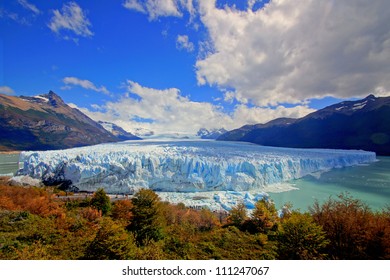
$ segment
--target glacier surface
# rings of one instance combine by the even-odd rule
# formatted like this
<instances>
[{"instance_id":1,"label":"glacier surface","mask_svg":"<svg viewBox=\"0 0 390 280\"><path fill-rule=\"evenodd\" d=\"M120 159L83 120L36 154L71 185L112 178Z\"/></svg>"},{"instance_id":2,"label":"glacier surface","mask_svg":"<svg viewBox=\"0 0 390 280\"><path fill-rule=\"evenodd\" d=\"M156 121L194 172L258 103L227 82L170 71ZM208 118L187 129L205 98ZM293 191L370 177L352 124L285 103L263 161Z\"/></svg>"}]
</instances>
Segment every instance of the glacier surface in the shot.
<instances>
[{"instance_id":1,"label":"glacier surface","mask_svg":"<svg viewBox=\"0 0 390 280\"><path fill-rule=\"evenodd\" d=\"M28 176L46 182L67 182L81 191L94 191L102 187L109 193L132 193L141 188L147 188L160 192L184 192L189 193L222 191L231 193L239 192L245 196L245 192L254 191L261 195L271 186L276 186L281 183L311 174L336 168L372 162L376 160L376 154L371 152L352 150L298 149L269 147L241 142L234 142L199 140L150 141L128 141L62 150L35 152L22 152L20 156L21 169L16 174L20 176ZM247 202L255 201L247 197ZM213 196L214 202L219 199Z\"/></svg>"}]
</instances>

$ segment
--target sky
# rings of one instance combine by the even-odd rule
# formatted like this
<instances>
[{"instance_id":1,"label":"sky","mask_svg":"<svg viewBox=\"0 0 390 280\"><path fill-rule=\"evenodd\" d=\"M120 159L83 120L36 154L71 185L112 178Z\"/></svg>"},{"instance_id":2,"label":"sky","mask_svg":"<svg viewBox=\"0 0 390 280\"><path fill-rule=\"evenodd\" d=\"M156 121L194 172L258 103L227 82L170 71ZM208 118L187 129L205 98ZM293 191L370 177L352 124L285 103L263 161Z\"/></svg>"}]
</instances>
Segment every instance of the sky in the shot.
<instances>
[{"instance_id":1,"label":"sky","mask_svg":"<svg viewBox=\"0 0 390 280\"><path fill-rule=\"evenodd\" d=\"M137 129L151 130L157 134L168 133L194 134L201 128L214 129L218 128L233 129L248 124L263 123L279 117L300 117L331 104L345 100L362 98L372 93L377 96L390 96L390 0L350 0L346 1L326 0L238 0L107 0L91 1L0 0L0 94L33 96L54 91L67 103L85 113L93 119L112 122L131 132Z\"/></svg>"}]
</instances>

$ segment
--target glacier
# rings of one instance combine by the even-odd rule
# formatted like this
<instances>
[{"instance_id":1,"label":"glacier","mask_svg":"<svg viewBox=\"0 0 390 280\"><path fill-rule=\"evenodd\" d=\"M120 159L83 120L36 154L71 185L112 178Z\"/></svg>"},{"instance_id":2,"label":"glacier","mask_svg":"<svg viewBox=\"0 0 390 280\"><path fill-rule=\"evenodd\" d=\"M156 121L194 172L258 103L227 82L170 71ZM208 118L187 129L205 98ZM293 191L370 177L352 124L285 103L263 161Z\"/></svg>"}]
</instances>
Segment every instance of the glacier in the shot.
<instances>
[{"instance_id":1,"label":"glacier","mask_svg":"<svg viewBox=\"0 0 390 280\"><path fill-rule=\"evenodd\" d=\"M46 182L65 182L77 190L92 192L102 187L109 193L117 193L130 194L141 188L148 188L158 192L198 193L203 192L225 192L225 196L210 198L223 206L222 198L226 199L231 195L247 199L248 207L254 200L250 196L266 196L265 191L273 186L314 173L342 167L364 164L376 161L376 153L358 150L297 149L268 147L244 142L232 142L208 140L177 140L171 141L141 140L97 145L63 150L43 151L26 151L21 153L19 161L22 167L17 172L16 176L27 176ZM234 192L240 192L239 196Z\"/></svg>"}]
</instances>

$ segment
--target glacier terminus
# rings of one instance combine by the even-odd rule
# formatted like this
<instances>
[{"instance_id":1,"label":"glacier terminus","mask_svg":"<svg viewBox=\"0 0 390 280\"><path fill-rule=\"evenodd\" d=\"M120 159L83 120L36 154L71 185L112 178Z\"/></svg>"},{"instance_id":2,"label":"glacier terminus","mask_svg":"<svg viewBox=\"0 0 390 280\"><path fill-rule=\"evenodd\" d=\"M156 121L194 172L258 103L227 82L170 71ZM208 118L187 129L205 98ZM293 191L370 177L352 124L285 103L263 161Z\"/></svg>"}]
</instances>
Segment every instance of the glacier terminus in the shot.
<instances>
[{"instance_id":1,"label":"glacier terminus","mask_svg":"<svg viewBox=\"0 0 390 280\"><path fill-rule=\"evenodd\" d=\"M97 145L63 150L43 151L36 152L32 151L22 152L20 156L21 169L16 174L20 176L27 176L46 182L66 183L73 188L80 191L94 191L102 187L109 193L131 194L141 188L147 188L160 192L195 192L230 191L234 192L257 191L261 192L267 186L284 182L314 173L342 167L368 163L376 160L376 153L358 150L297 149L291 148L279 148L263 146L242 142L231 142L208 140L177 140L171 141L141 140Z\"/></svg>"}]
</instances>

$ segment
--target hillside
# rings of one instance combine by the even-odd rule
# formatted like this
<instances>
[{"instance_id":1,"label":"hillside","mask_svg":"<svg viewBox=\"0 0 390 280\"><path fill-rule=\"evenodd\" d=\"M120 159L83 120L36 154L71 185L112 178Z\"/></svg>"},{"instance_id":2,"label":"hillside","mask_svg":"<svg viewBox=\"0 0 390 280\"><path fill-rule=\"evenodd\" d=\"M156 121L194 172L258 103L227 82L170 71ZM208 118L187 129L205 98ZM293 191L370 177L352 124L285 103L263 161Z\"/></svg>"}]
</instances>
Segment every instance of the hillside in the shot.
<instances>
[{"instance_id":1,"label":"hillside","mask_svg":"<svg viewBox=\"0 0 390 280\"><path fill-rule=\"evenodd\" d=\"M102 121L99 121L98 123L103 126L104 130L105 129L122 141L131 140L140 140L143 139L133 134L126 131L122 128L114 123Z\"/></svg>"},{"instance_id":2,"label":"hillside","mask_svg":"<svg viewBox=\"0 0 390 280\"><path fill-rule=\"evenodd\" d=\"M379 155L390 155L390 97L384 97L378 98L372 95L361 100L341 102L327 107L312 113L302 118L296 119L277 119L267 123L247 126L228 132L218 138L218 140L229 141L245 141L268 146L303 148L321 148L344 149L361 149L375 152Z\"/></svg>"},{"instance_id":3,"label":"hillside","mask_svg":"<svg viewBox=\"0 0 390 280\"><path fill-rule=\"evenodd\" d=\"M57 95L51 91L47 94L31 97L22 96L18 97L0 94L0 150L36 150L59 149L96 144L100 143L120 141L117 137L105 130L102 126L91 119L78 110L70 107Z\"/></svg>"}]
</instances>

